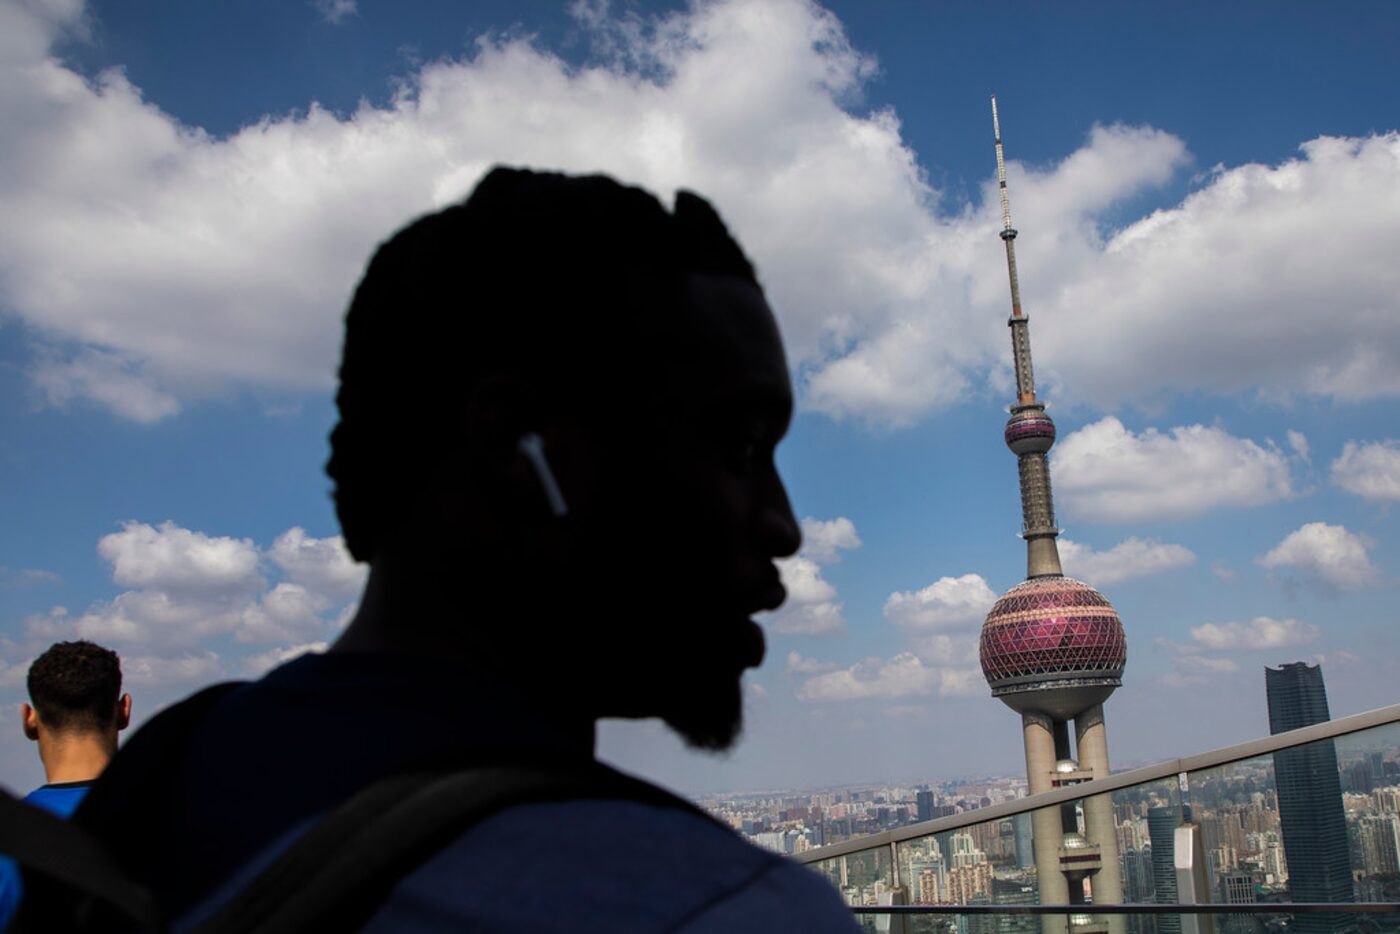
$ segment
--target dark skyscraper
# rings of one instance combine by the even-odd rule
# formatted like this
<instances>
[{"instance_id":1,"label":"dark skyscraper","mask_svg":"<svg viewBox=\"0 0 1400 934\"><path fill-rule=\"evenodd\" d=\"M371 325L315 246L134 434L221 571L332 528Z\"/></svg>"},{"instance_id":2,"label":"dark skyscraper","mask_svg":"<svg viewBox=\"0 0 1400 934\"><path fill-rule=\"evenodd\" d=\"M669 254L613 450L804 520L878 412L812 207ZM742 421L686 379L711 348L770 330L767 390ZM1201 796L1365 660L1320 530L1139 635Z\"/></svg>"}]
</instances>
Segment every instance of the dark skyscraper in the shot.
<instances>
[{"instance_id":1,"label":"dark skyscraper","mask_svg":"<svg viewBox=\"0 0 1400 934\"><path fill-rule=\"evenodd\" d=\"M921 790L916 793L917 821L927 821L933 819L933 792L929 790Z\"/></svg>"},{"instance_id":2,"label":"dark skyscraper","mask_svg":"<svg viewBox=\"0 0 1400 934\"><path fill-rule=\"evenodd\" d=\"M1180 810L1174 806L1158 806L1149 809L1147 817L1151 851L1153 886L1153 901L1160 904L1173 904L1179 901L1174 862L1174 833L1180 822ZM1158 934L1181 934L1181 920L1179 915L1169 914L1156 917Z\"/></svg>"},{"instance_id":3,"label":"dark skyscraper","mask_svg":"<svg viewBox=\"0 0 1400 934\"><path fill-rule=\"evenodd\" d=\"M1285 857L1289 874L1288 885L1290 900L1298 902L1346 902L1354 899L1348 837L1341 795L1341 785L1334 743L1328 739L1273 753ZM1271 733L1278 733L1329 720L1329 711L1320 667L1299 662L1265 670L1267 699ZM1350 916L1301 916L1296 923L1297 931L1340 931L1355 928L1355 919Z\"/></svg>"},{"instance_id":4,"label":"dark skyscraper","mask_svg":"<svg viewBox=\"0 0 1400 934\"><path fill-rule=\"evenodd\" d=\"M1320 666L1310 666L1302 662L1281 665L1277 670L1265 667L1266 690L1271 735L1331 720L1323 678Z\"/></svg>"}]
</instances>

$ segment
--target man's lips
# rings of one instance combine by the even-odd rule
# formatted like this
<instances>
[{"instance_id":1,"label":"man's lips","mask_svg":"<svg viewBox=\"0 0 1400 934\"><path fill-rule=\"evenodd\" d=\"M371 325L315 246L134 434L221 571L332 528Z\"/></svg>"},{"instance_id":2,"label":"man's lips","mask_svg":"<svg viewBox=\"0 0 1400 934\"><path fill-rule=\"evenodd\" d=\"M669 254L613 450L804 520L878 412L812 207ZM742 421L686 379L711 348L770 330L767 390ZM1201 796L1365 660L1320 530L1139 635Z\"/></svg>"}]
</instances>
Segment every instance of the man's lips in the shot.
<instances>
[{"instance_id":1,"label":"man's lips","mask_svg":"<svg viewBox=\"0 0 1400 934\"><path fill-rule=\"evenodd\" d=\"M752 613L775 610L785 601L787 594L786 588L775 578L762 586L751 595L745 612Z\"/></svg>"},{"instance_id":2,"label":"man's lips","mask_svg":"<svg viewBox=\"0 0 1400 934\"><path fill-rule=\"evenodd\" d=\"M745 601L745 614L750 615L766 611L776 610L786 600L787 592L775 573L772 577L750 594L749 598ZM740 660L744 668L757 668L762 662L766 653L766 639L762 628L751 619L747 619L744 626L745 632L740 651Z\"/></svg>"}]
</instances>

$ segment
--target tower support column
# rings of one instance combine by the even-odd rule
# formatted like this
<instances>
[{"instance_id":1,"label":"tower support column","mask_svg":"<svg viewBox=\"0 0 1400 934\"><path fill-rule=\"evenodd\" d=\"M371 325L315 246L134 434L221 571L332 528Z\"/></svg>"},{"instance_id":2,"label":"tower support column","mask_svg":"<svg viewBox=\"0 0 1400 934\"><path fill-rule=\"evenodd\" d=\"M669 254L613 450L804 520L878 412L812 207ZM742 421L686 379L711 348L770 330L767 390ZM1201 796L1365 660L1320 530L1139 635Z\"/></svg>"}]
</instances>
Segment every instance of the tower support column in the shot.
<instances>
[{"instance_id":1,"label":"tower support column","mask_svg":"<svg viewBox=\"0 0 1400 934\"><path fill-rule=\"evenodd\" d=\"M1063 838L1060 809L1053 806L1037 810L1032 813L1033 850L1036 867L1040 903L1045 904L1065 904L1069 902L1068 881L1060 870L1059 853ZM1054 722L1048 715L1035 711L1025 711L1022 715L1029 793L1036 794L1051 790L1055 763ZM1042 920L1042 931L1046 934L1060 934L1067 930L1068 920L1065 916L1044 916Z\"/></svg>"},{"instance_id":2,"label":"tower support column","mask_svg":"<svg viewBox=\"0 0 1400 934\"><path fill-rule=\"evenodd\" d=\"M1101 856L1101 866L1091 879L1095 904L1114 904L1123 902L1122 876L1117 834L1113 814L1111 795L1106 793L1088 797L1083 800L1086 835L1089 842L1098 845ZM1093 772L1093 780L1106 778L1110 772L1102 703L1096 704L1075 718L1076 740L1080 769ZM1106 917L1110 934L1120 934L1125 928L1125 919L1120 914Z\"/></svg>"}]
</instances>

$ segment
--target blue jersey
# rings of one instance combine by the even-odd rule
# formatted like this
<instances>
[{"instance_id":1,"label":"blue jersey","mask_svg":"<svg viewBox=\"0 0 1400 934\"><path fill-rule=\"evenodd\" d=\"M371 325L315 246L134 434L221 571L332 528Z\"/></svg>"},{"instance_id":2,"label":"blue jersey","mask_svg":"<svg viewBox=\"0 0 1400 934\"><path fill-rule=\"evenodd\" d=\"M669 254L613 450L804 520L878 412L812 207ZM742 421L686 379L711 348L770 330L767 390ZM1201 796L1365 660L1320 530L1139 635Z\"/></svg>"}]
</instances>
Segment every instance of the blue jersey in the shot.
<instances>
[{"instance_id":1,"label":"blue jersey","mask_svg":"<svg viewBox=\"0 0 1400 934\"><path fill-rule=\"evenodd\" d=\"M94 780L46 784L28 794L23 800L65 818L71 815L93 784Z\"/></svg>"}]
</instances>

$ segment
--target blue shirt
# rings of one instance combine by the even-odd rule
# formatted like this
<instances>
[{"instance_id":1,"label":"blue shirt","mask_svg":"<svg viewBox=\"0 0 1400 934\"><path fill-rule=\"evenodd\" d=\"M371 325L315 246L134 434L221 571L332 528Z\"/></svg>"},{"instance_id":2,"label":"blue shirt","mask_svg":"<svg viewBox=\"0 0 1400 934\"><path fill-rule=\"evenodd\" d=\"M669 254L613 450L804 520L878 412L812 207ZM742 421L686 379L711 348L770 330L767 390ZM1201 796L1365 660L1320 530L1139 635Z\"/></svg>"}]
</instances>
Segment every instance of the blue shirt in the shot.
<instances>
[{"instance_id":1,"label":"blue shirt","mask_svg":"<svg viewBox=\"0 0 1400 934\"><path fill-rule=\"evenodd\" d=\"M93 785L95 780L46 784L26 795L23 800L64 818L69 817Z\"/></svg>"}]
</instances>

